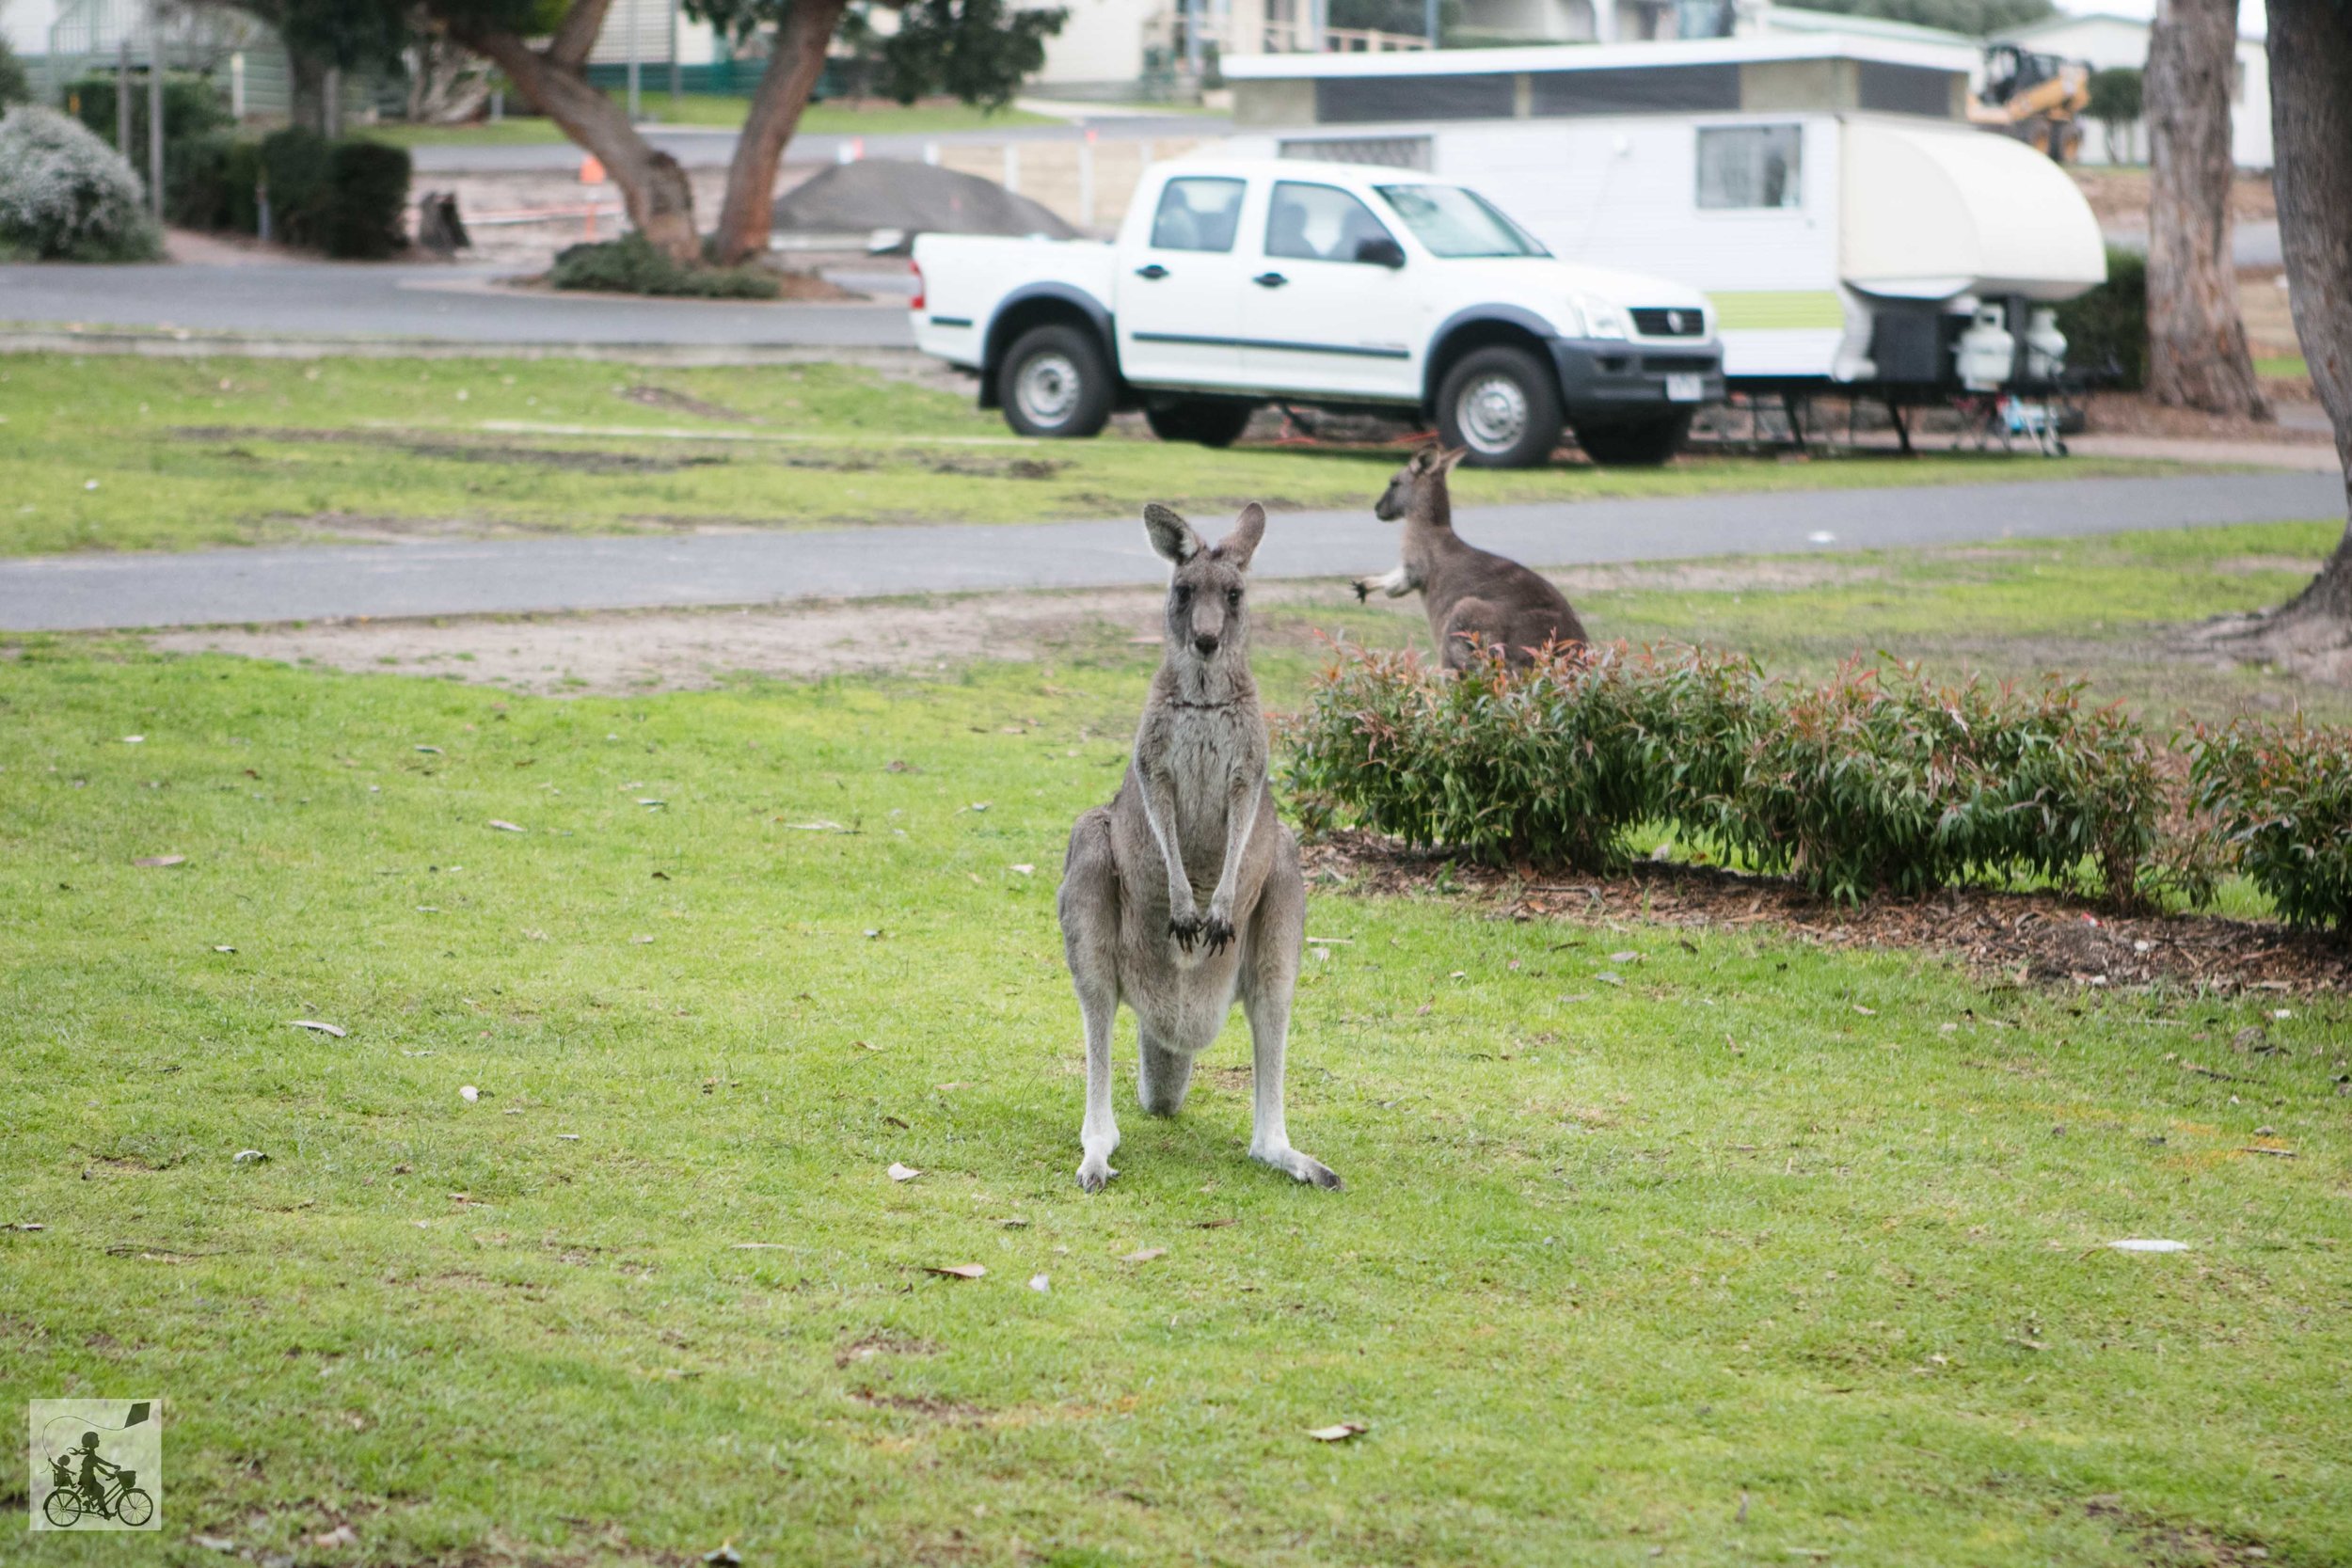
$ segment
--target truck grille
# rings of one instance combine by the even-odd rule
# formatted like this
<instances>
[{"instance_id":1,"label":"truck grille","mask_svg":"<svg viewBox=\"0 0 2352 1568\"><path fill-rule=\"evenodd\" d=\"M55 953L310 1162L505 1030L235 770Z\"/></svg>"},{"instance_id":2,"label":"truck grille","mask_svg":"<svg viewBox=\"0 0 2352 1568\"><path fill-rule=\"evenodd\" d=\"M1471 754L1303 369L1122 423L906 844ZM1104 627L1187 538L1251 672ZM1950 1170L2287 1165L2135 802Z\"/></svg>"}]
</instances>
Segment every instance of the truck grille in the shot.
<instances>
[{"instance_id":1,"label":"truck grille","mask_svg":"<svg viewBox=\"0 0 2352 1568\"><path fill-rule=\"evenodd\" d=\"M1629 311L1636 329L1644 338L1703 337L1705 329L1704 312L1698 309L1684 308L1634 308Z\"/></svg>"}]
</instances>

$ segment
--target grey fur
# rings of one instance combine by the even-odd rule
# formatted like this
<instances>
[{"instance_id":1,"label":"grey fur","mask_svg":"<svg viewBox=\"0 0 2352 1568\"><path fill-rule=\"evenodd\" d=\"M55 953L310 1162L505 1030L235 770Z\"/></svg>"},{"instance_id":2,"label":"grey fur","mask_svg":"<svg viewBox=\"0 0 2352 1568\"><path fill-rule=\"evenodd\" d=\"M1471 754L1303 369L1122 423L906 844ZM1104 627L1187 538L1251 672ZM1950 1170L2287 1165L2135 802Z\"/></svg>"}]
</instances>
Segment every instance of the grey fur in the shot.
<instances>
[{"instance_id":1,"label":"grey fur","mask_svg":"<svg viewBox=\"0 0 2352 1568\"><path fill-rule=\"evenodd\" d=\"M1176 513L1154 503L1144 515L1152 546L1175 565L1166 607L1163 662L1150 688L1130 765L1113 802L1083 813L1073 829L1057 903L1066 952L1085 1026L1088 1073L1079 1185L1092 1193L1118 1173L1106 1164L1120 1138L1112 1103L1110 1045L1118 1007L1122 1001L1136 1014L1140 1047L1138 1095L1147 1112L1173 1116L1184 1102L1195 1054L1212 1043L1236 999L1245 1008L1254 1042L1254 1124L1249 1154L1302 1181L1337 1188L1339 1176L1289 1145L1281 1094L1287 1031L1303 943L1305 892L1295 836L1278 818L1267 775L1268 737L1248 660L1245 573L1263 533L1264 511L1254 502L1242 511L1233 531L1212 549Z\"/></svg>"},{"instance_id":2,"label":"grey fur","mask_svg":"<svg viewBox=\"0 0 2352 1568\"><path fill-rule=\"evenodd\" d=\"M1519 563L1466 543L1452 529L1447 476L1467 449L1447 451L1434 444L1418 451L1396 474L1375 508L1375 515L1385 521L1405 520L1400 566L1380 577L1358 579L1352 584L1360 602L1376 590L1391 597L1421 590L1431 629L1444 668L1457 670L1472 662L1480 650L1501 644L1511 665L1532 663L1532 651L1550 641L1585 641L1586 632L1566 599L1551 582Z\"/></svg>"}]
</instances>

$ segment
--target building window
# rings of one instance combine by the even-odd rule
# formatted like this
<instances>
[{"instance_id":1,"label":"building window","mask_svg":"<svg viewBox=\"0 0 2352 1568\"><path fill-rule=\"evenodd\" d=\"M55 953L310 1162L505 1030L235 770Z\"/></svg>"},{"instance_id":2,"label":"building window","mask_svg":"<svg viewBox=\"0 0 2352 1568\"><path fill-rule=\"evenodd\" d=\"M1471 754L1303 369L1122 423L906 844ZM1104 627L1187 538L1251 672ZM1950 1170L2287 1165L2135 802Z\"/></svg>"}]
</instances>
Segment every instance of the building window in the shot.
<instances>
[{"instance_id":1,"label":"building window","mask_svg":"<svg viewBox=\"0 0 2352 1568\"><path fill-rule=\"evenodd\" d=\"M1279 155L1284 158L1406 168L1428 173L1433 167L1432 138L1425 136L1284 139L1279 144Z\"/></svg>"},{"instance_id":2,"label":"building window","mask_svg":"<svg viewBox=\"0 0 2352 1568\"><path fill-rule=\"evenodd\" d=\"M1247 182L1239 180L1216 178L1182 178L1169 181L1164 190L1154 219L1150 245L1158 249L1223 253L1232 249Z\"/></svg>"},{"instance_id":3,"label":"building window","mask_svg":"<svg viewBox=\"0 0 2352 1568\"><path fill-rule=\"evenodd\" d=\"M1697 206L1703 210L1795 209L1802 206L1802 127L1797 125L1705 128L1697 132Z\"/></svg>"}]
</instances>

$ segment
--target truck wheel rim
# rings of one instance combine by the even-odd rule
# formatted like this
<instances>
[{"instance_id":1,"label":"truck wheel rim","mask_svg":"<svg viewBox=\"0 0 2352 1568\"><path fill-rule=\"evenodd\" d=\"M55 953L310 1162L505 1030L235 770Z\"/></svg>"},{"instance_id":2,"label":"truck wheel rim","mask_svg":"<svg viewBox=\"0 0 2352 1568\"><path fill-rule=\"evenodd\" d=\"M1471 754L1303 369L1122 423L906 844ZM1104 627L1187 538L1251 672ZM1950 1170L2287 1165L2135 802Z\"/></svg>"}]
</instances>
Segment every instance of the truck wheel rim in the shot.
<instances>
[{"instance_id":1,"label":"truck wheel rim","mask_svg":"<svg viewBox=\"0 0 2352 1568\"><path fill-rule=\"evenodd\" d=\"M1074 408L1080 397L1080 377L1074 363L1065 355L1045 353L1025 363L1017 379L1016 397L1025 415L1037 424L1050 426L1065 422Z\"/></svg>"},{"instance_id":2,"label":"truck wheel rim","mask_svg":"<svg viewBox=\"0 0 2352 1568\"><path fill-rule=\"evenodd\" d=\"M1489 453L1505 451L1517 443L1527 426L1528 404L1524 390L1512 378L1498 374L1479 378L1464 389L1457 404L1458 421L1465 441L1476 450Z\"/></svg>"}]
</instances>

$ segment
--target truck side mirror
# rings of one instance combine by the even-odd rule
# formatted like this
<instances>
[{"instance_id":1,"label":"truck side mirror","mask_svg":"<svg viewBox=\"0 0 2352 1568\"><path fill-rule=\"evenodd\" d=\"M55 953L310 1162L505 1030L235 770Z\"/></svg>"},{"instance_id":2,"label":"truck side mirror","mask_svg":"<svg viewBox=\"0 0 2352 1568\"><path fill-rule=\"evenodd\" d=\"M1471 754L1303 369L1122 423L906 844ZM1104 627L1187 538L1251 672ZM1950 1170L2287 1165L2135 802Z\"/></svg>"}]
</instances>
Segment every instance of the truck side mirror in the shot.
<instances>
[{"instance_id":1,"label":"truck side mirror","mask_svg":"<svg viewBox=\"0 0 2352 1568\"><path fill-rule=\"evenodd\" d=\"M1353 260L1359 263L1376 264L1392 269L1403 268L1406 262L1406 256L1401 245L1391 236L1382 235L1366 237L1359 241Z\"/></svg>"}]
</instances>

